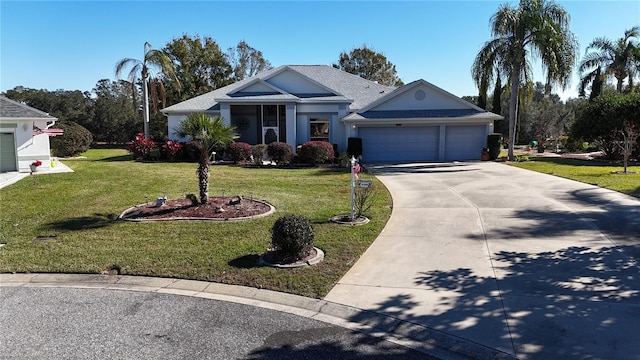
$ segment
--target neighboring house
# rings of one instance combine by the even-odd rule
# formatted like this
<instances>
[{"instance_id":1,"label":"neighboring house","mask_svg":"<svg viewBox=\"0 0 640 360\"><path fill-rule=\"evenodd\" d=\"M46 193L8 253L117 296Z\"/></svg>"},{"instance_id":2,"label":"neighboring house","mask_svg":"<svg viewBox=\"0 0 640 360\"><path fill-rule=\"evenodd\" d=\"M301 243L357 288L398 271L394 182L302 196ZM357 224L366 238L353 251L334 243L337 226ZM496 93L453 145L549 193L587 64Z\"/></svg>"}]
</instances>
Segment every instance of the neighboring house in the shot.
<instances>
[{"instance_id":1,"label":"neighboring house","mask_svg":"<svg viewBox=\"0 0 640 360\"><path fill-rule=\"evenodd\" d=\"M44 112L7 98L0 95L0 172L8 172L12 171L29 172L31 163L37 160L42 162L41 168L48 169L51 164L49 135L55 133L50 128L58 119Z\"/></svg>"},{"instance_id":2,"label":"neighboring house","mask_svg":"<svg viewBox=\"0 0 640 360\"><path fill-rule=\"evenodd\" d=\"M363 162L374 162L479 160L488 134L493 132L493 122L503 117L486 111L423 80L414 81L399 88L384 86L329 66L319 65L289 65L275 68L227 86L163 109L163 113L168 116L168 131L170 139L181 140L173 129L190 113L203 113L213 116L220 116L237 128L241 140L250 144L268 143L278 141L289 143L294 147L310 140L324 140L337 145L339 153L346 151L349 137L362 138Z\"/></svg>"}]
</instances>

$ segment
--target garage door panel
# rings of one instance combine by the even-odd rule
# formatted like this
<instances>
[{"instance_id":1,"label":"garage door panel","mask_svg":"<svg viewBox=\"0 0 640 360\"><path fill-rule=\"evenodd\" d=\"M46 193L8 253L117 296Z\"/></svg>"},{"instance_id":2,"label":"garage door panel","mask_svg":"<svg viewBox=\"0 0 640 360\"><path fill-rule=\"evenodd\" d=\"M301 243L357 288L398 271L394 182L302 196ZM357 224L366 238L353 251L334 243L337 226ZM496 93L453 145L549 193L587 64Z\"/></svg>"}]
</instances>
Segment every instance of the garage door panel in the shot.
<instances>
[{"instance_id":1,"label":"garage door panel","mask_svg":"<svg viewBox=\"0 0 640 360\"><path fill-rule=\"evenodd\" d=\"M359 135L362 139L363 147L363 160L371 162L394 161L438 161L439 135L439 127L433 126L424 126L422 127L372 127L368 128L364 127L359 129Z\"/></svg>"},{"instance_id":2,"label":"garage door panel","mask_svg":"<svg viewBox=\"0 0 640 360\"><path fill-rule=\"evenodd\" d=\"M473 126L447 126L445 140L445 161L462 160L481 160L482 147L483 149L486 145L486 128L484 125L480 126L475 125Z\"/></svg>"},{"instance_id":3,"label":"garage door panel","mask_svg":"<svg viewBox=\"0 0 640 360\"><path fill-rule=\"evenodd\" d=\"M16 162L16 153L14 137L14 133L0 133L0 172L17 171Z\"/></svg>"}]
</instances>

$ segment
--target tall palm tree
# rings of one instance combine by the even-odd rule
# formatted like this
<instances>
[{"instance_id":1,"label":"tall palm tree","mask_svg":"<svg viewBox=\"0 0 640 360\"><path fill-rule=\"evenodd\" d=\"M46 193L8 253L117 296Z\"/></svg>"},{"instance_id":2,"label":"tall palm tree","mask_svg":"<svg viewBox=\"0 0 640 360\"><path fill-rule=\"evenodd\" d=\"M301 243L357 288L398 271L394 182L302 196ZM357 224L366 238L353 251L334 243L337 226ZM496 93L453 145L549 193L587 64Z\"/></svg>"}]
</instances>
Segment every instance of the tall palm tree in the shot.
<instances>
[{"instance_id":1,"label":"tall palm tree","mask_svg":"<svg viewBox=\"0 0 640 360\"><path fill-rule=\"evenodd\" d=\"M513 160L513 148L515 141L519 92L522 83L528 79L530 72L529 57L534 56L540 59L544 70L549 91L552 84L560 84L564 89L568 84L575 61L575 56L578 46L575 36L569 29L569 15L563 7L550 0L521 0L517 8L507 4L502 4L490 20L493 39L485 43L477 56L472 69L473 77L481 92L485 92L495 76L504 76L509 78L509 159Z\"/></svg>"},{"instance_id":2,"label":"tall palm tree","mask_svg":"<svg viewBox=\"0 0 640 360\"><path fill-rule=\"evenodd\" d=\"M614 42L605 38L597 38L592 41L586 49L586 53L579 66L579 70L582 74L581 91L589 83L596 80L597 76L607 77L611 76L615 77L617 84L616 89L618 93L622 92L624 79L629 78L631 87L637 68L636 52L640 46L634 38L640 39L640 25L625 31L623 37ZM590 53L589 50L595 50Z\"/></svg>"},{"instance_id":3,"label":"tall palm tree","mask_svg":"<svg viewBox=\"0 0 640 360\"><path fill-rule=\"evenodd\" d=\"M205 205L208 201L209 183L209 176L210 172L209 165L209 155L217 145L226 145L239 137L235 131L235 127L226 125L221 117L212 118L202 113L196 113L190 115L181 121L175 131L181 137L189 136L191 140L197 143L200 149L200 157L197 172L199 182L200 202Z\"/></svg>"},{"instance_id":4,"label":"tall palm tree","mask_svg":"<svg viewBox=\"0 0 640 360\"><path fill-rule=\"evenodd\" d=\"M115 72L116 78L120 78L122 71L126 68L130 68L128 75L128 79L134 89L138 81L142 82L143 96L143 108L144 134L146 138L149 138L149 87L151 87L151 92L154 102L154 107L157 111L157 105L160 99L164 108L166 100L166 93L162 80L166 79L172 82L177 89L181 88L175 72L174 64L166 53L160 50L153 49L150 43L145 42L144 47L144 56L142 60L127 58L122 59L117 62Z\"/></svg>"}]
</instances>

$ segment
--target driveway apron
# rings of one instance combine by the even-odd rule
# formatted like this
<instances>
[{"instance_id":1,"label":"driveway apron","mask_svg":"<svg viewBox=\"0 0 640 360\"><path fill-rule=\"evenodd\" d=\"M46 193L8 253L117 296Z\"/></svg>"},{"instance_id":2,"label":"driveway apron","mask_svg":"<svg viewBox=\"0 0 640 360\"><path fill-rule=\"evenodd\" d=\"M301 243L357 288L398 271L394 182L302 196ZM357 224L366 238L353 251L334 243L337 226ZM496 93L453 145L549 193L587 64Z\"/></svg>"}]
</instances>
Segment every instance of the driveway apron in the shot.
<instances>
[{"instance_id":1,"label":"driveway apron","mask_svg":"<svg viewBox=\"0 0 640 360\"><path fill-rule=\"evenodd\" d=\"M326 296L326 300L388 315L501 351L522 359L640 359L640 199L591 185L490 162L466 163L412 164L373 167L374 172L393 195L393 211L389 222L376 240L352 268Z\"/></svg>"}]
</instances>

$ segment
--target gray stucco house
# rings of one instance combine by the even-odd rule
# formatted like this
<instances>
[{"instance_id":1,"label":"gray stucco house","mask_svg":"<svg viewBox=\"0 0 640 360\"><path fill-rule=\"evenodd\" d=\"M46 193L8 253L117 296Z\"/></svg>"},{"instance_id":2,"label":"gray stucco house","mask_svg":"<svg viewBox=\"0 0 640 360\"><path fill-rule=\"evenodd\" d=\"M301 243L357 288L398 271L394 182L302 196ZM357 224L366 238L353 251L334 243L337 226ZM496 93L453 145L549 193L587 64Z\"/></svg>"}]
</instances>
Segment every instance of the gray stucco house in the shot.
<instances>
[{"instance_id":1,"label":"gray stucco house","mask_svg":"<svg viewBox=\"0 0 640 360\"><path fill-rule=\"evenodd\" d=\"M170 139L181 140L174 131L179 122L189 114L199 112L222 117L230 124L236 127L242 141L252 144L267 143L274 141L287 142L294 147L310 140L324 140L337 145L339 152L346 151L349 136L362 138L364 162L447 161L480 159L487 135L493 131L493 122L503 117L484 110L424 80L418 80L397 88L382 85L325 65L284 65L161 110L168 118L168 131Z\"/></svg>"}]
</instances>

